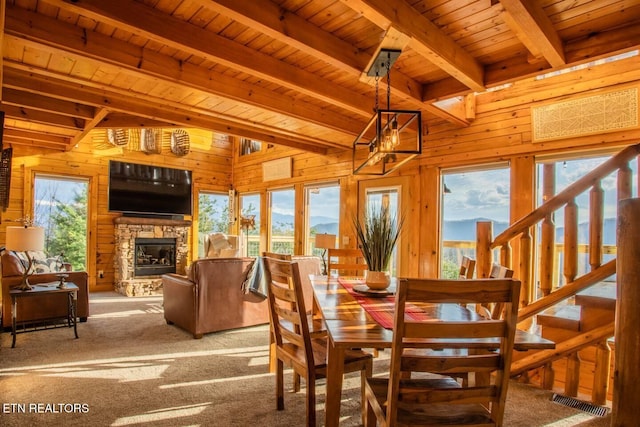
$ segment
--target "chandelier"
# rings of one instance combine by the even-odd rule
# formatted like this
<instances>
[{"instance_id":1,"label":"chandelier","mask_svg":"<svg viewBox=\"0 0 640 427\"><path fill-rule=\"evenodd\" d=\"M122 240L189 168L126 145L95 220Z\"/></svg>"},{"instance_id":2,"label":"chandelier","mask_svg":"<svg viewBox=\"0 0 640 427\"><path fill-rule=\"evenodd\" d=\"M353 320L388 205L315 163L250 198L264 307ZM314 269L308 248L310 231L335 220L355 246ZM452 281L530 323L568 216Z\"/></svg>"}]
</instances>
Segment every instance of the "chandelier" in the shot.
<instances>
[{"instance_id":1,"label":"chandelier","mask_svg":"<svg viewBox=\"0 0 640 427\"><path fill-rule=\"evenodd\" d=\"M356 138L353 144L353 173L365 175L385 175L395 170L422 152L422 131L421 110L402 110L390 108L390 91L391 87L390 74L391 67L400 54L398 50L382 49L367 74L375 79L375 105L374 114L360 134ZM387 76L386 109L380 108L378 97L380 78Z\"/></svg>"}]
</instances>

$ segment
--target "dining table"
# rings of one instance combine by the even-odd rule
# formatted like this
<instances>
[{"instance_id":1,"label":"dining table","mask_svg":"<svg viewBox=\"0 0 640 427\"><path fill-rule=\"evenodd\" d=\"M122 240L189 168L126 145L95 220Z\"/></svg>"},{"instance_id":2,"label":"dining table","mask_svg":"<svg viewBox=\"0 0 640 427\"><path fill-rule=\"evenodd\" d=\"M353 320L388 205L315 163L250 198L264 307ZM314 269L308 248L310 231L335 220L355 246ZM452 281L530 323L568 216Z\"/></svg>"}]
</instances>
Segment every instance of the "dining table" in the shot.
<instances>
[{"instance_id":1,"label":"dining table","mask_svg":"<svg viewBox=\"0 0 640 427\"><path fill-rule=\"evenodd\" d=\"M393 292L396 281L393 277L388 292L367 292L362 277L310 275L310 279L314 294L314 308L323 318L329 341L327 359L325 414L325 426L330 427L339 425L344 370L343 370L345 351L351 348L365 348L382 349L391 347L393 335L393 317L394 301ZM435 321L470 321L480 319L480 315L473 310L456 304L430 304L413 308L414 312L405 312L406 316L414 316ZM514 349L520 351L555 348L555 343L539 336L522 330L517 330L514 342ZM442 348L486 348L486 341L463 339L447 339Z\"/></svg>"}]
</instances>

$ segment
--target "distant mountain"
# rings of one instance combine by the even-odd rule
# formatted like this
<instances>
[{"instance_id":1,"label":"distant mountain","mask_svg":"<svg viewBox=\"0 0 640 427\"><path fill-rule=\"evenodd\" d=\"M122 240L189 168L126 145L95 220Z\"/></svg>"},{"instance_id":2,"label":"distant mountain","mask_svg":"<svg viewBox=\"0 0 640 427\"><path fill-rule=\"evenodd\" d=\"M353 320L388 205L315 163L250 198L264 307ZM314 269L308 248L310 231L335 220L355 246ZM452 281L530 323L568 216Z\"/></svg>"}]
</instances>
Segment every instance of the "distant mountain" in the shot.
<instances>
[{"instance_id":1,"label":"distant mountain","mask_svg":"<svg viewBox=\"0 0 640 427\"><path fill-rule=\"evenodd\" d=\"M616 218L605 218L603 224L603 245L615 245L616 243L617 222ZM585 244L589 242L589 223L580 223L578 226L578 243ZM556 225L556 241L560 243L564 242L564 227Z\"/></svg>"},{"instance_id":2,"label":"distant mountain","mask_svg":"<svg viewBox=\"0 0 640 427\"><path fill-rule=\"evenodd\" d=\"M476 241L476 223L479 221L490 221L489 219L483 218L473 218L475 219L470 219L450 221L444 221L443 236L443 240L448 241ZM493 235L496 236L505 230L508 226L508 222L501 222L493 221Z\"/></svg>"}]
</instances>

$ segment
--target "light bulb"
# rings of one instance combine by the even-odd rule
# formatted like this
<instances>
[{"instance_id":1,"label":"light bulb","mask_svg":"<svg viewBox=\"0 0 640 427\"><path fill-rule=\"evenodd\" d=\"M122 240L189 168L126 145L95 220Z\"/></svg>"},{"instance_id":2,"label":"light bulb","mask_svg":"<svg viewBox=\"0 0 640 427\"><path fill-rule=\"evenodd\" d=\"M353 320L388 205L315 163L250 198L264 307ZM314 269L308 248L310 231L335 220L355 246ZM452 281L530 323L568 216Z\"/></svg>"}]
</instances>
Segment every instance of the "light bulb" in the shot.
<instances>
[{"instance_id":1,"label":"light bulb","mask_svg":"<svg viewBox=\"0 0 640 427\"><path fill-rule=\"evenodd\" d=\"M391 135L390 137L391 147L394 148L398 146L400 141L400 137L399 133L397 120L394 119L391 123L391 129L390 133Z\"/></svg>"}]
</instances>

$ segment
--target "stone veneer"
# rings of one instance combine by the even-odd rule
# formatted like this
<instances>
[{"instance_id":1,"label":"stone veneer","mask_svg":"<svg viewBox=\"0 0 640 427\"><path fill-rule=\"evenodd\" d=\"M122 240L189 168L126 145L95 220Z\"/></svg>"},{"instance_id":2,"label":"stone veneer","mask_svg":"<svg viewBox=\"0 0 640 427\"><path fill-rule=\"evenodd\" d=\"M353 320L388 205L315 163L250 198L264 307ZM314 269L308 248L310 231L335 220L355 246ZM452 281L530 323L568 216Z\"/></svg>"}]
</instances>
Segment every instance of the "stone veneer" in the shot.
<instances>
[{"instance_id":1,"label":"stone veneer","mask_svg":"<svg viewBox=\"0 0 640 427\"><path fill-rule=\"evenodd\" d=\"M176 273L184 274L188 251L188 237L191 221L166 219L123 217L119 217L114 220L115 228L114 287L117 292L127 296L134 296L157 295L162 293L162 286L161 275L134 277L134 258L135 241L136 237L145 238L176 238Z\"/></svg>"}]
</instances>

